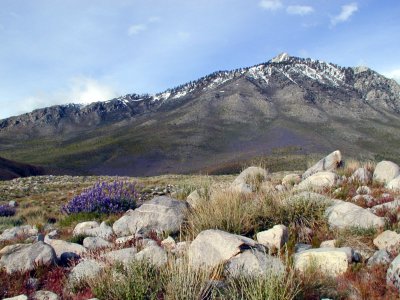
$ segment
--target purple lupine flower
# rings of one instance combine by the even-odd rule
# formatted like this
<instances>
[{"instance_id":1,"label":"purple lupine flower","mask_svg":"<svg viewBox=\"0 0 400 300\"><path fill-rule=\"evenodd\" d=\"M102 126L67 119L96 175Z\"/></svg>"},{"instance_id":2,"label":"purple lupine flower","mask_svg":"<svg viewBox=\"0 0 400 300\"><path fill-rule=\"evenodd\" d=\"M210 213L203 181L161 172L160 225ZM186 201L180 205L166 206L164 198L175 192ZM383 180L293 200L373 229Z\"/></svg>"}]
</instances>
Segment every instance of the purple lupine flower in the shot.
<instances>
[{"instance_id":1,"label":"purple lupine flower","mask_svg":"<svg viewBox=\"0 0 400 300\"><path fill-rule=\"evenodd\" d=\"M111 183L105 182L98 182L91 188L85 190L79 195L75 197L65 205L60 208L64 213L69 214L81 212L95 212L108 214L122 212L136 207L136 201L138 197L138 194L136 190L136 185L132 183L121 181L115 181Z\"/></svg>"},{"instance_id":2,"label":"purple lupine flower","mask_svg":"<svg viewBox=\"0 0 400 300\"><path fill-rule=\"evenodd\" d=\"M14 207L12 207L7 204L3 205L0 205L0 217L6 217L15 215L16 211Z\"/></svg>"}]
</instances>

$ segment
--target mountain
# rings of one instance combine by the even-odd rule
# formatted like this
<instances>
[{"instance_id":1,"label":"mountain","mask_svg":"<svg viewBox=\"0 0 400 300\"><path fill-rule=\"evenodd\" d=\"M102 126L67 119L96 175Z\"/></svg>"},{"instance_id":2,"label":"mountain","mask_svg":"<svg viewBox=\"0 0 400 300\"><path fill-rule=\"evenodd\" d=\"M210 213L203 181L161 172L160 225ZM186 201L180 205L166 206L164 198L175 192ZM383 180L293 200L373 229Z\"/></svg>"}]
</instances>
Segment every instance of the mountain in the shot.
<instances>
[{"instance_id":1,"label":"mountain","mask_svg":"<svg viewBox=\"0 0 400 300\"><path fill-rule=\"evenodd\" d=\"M361 159L387 158L397 161L400 153L400 86L393 80L389 79L366 67L344 67L316 60L293 57L283 53L265 63L231 71L219 71L156 95L143 95L131 94L104 102L97 102L85 106L76 104L52 106L0 121L0 156L24 162L59 168L83 174L151 175L164 173L215 172L255 157L271 157L268 161L271 165L292 161L297 166L304 166L306 153L323 153L340 148L346 155Z\"/></svg>"},{"instance_id":2,"label":"mountain","mask_svg":"<svg viewBox=\"0 0 400 300\"><path fill-rule=\"evenodd\" d=\"M10 180L14 178L21 177L35 176L40 175L44 175L45 173L44 169L40 167L32 166L33 165L24 164L13 161L8 160L0 157L0 180Z\"/></svg>"}]
</instances>

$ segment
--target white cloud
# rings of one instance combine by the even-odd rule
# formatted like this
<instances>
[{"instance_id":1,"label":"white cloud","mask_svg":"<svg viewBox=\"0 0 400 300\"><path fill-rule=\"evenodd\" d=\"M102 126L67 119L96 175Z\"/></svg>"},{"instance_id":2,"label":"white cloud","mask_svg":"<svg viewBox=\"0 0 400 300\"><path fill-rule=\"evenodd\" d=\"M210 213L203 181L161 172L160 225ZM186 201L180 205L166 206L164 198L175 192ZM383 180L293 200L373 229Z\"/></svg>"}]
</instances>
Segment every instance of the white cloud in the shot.
<instances>
[{"instance_id":1,"label":"white cloud","mask_svg":"<svg viewBox=\"0 0 400 300\"><path fill-rule=\"evenodd\" d=\"M388 78L390 78L396 80L399 84L400 82L400 67L399 69L395 69L387 72L384 72L383 75L387 77Z\"/></svg>"},{"instance_id":2,"label":"white cloud","mask_svg":"<svg viewBox=\"0 0 400 300\"><path fill-rule=\"evenodd\" d=\"M130 36L138 34L146 30L147 28L148 27L144 24L134 24L136 25L131 25L128 29L128 35Z\"/></svg>"},{"instance_id":3,"label":"white cloud","mask_svg":"<svg viewBox=\"0 0 400 300\"><path fill-rule=\"evenodd\" d=\"M335 16L331 18L331 25L334 26L339 23L347 21L354 13L358 11L358 4L356 3L349 3L351 4L344 5L342 6L340 14Z\"/></svg>"},{"instance_id":4,"label":"white cloud","mask_svg":"<svg viewBox=\"0 0 400 300\"><path fill-rule=\"evenodd\" d=\"M314 8L310 6L292 5L294 6L288 6L286 10L288 14L299 15L306 15L314 12Z\"/></svg>"},{"instance_id":5,"label":"white cloud","mask_svg":"<svg viewBox=\"0 0 400 300\"><path fill-rule=\"evenodd\" d=\"M282 2L279 0L261 0L259 3L260 7L262 7L264 9L274 11L282 8L283 6Z\"/></svg>"},{"instance_id":6,"label":"white cloud","mask_svg":"<svg viewBox=\"0 0 400 300\"><path fill-rule=\"evenodd\" d=\"M16 113L19 114L31 111L35 109L56 105L72 103L81 104L88 104L93 102L109 100L118 96L117 92L110 86L91 78L80 76L71 79L67 88L52 93L38 92L36 95L28 97L21 102L16 109Z\"/></svg>"}]
</instances>

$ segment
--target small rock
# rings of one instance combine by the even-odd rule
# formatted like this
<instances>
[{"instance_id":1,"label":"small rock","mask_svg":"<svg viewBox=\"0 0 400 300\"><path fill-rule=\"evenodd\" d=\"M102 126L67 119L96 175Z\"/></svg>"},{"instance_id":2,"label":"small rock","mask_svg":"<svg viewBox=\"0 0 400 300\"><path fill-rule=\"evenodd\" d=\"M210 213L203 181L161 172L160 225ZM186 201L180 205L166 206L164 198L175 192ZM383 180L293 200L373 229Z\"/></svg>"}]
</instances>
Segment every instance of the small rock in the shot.
<instances>
[{"instance_id":1,"label":"small rock","mask_svg":"<svg viewBox=\"0 0 400 300\"><path fill-rule=\"evenodd\" d=\"M270 249L274 248L279 249L288 241L289 236L287 227L284 225L276 225L271 228L271 229L257 233L257 241L261 244L266 246Z\"/></svg>"},{"instance_id":2,"label":"small rock","mask_svg":"<svg viewBox=\"0 0 400 300\"><path fill-rule=\"evenodd\" d=\"M122 244L135 240L136 236L134 235L130 235L128 236L124 236L116 239L115 242L117 244Z\"/></svg>"},{"instance_id":3,"label":"small rock","mask_svg":"<svg viewBox=\"0 0 400 300\"><path fill-rule=\"evenodd\" d=\"M35 300L57 300L59 299L58 295L50 291L41 290L34 293L33 298Z\"/></svg>"},{"instance_id":4,"label":"small rock","mask_svg":"<svg viewBox=\"0 0 400 300\"><path fill-rule=\"evenodd\" d=\"M366 195L371 194L371 189L367 186L361 186L357 188L356 193L359 195Z\"/></svg>"},{"instance_id":5,"label":"small rock","mask_svg":"<svg viewBox=\"0 0 400 300\"><path fill-rule=\"evenodd\" d=\"M301 181L301 176L297 174L292 173L285 176L282 180L282 185L287 186L293 186L300 183Z\"/></svg>"},{"instance_id":6,"label":"small rock","mask_svg":"<svg viewBox=\"0 0 400 300\"><path fill-rule=\"evenodd\" d=\"M103 257L111 263L114 263L119 262L126 266L135 259L135 256L137 252L136 248L130 247L132 248L126 248L118 250L114 250L104 254L104 255L101 256Z\"/></svg>"},{"instance_id":7,"label":"small rock","mask_svg":"<svg viewBox=\"0 0 400 300\"><path fill-rule=\"evenodd\" d=\"M324 241L320 244L320 248L335 248L335 246L337 242L337 240L333 239L335 240L328 240Z\"/></svg>"},{"instance_id":8,"label":"small rock","mask_svg":"<svg viewBox=\"0 0 400 300\"><path fill-rule=\"evenodd\" d=\"M374 245L380 250L385 250L389 252L394 252L398 253L400 249L400 235L395 232L390 230L386 230L377 236L373 241Z\"/></svg>"},{"instance_id":9,"label":"small rock","mask_svg":"<svg viewBox=\"0 0 400 300\"><path fill-rule=\"evenodd\" d=\"M99 237L86 237L83 241L83 246L88 249L91 250L95 250L95 249L111 247L112 245L113 244Z\"/></svg>"},{"instance_id":10,"label":"small rock","mask_svg":"<svg viewBox=\"0 0 400 300\"><path fill-rule=\"evenodd\" d=\"M368 205L371 205L375 200L373 196L366 194L362 195L357 195L353 197L351 201L353 202L366 201L364 202Z\"/></svg>"},{"instance_id":11,"label":"small rock","mask_svg":"<svg viewBox=\"0 0 400 300\"><path fill-rule=\"evenodd\" d=\"M369 169L363 168L358 168L352 175L350 178L351 183L352 182L355 181L359 182L363 184L368 184L372 179L372 175L370 171L367 170Z\"/></svg>"},{"instance_id":12,"label":"small rock","mask_svg":"<svg viewBox=\"0 0 400 300\"><path fill-rule=\"evenodd\" d=\"M280 184L275 186L275 190L279 192L282 192L286 191L286 187L284 185Z\"/></svg>"},{"instance_id":13,"label":"small rock","mask_svg":"<svg viewBox=\"0 0 400 300\"><path fill-rule=\"evenodd\" d=\"M28 300L28 297L25 295L21 295L17 296L9 298L5 298L2 300Z\"/></svg>"},{"instance_id":14,"label":"small rock","mask_svg":"<svg viewBox=\"0 0 400 300\"><path fill-rule=\"evenodd\" d=\"M11 207L15 207L14 208L18 206L18 203L16 201L12 200L13 201L9 201L8 205Z\"/></svg>"},{"instance_id":15,"label":"small rock","mask_svg":"<svg viewBox=\"0 0 400 300\"><path fill-rule=\"evenodd\" d=\"M390 262L390 256L388 252L386 250L382 249L375 252L372 257L368 259L367 265L370 266L378 264L389 264Z\"/></svg>"},{"instance_id":16,"label":"small rock","mask_svg":"<svg viewBox=\"0 0 400 300\"><path fill-rule=\"evenodd\" d=\"M70 283L74 284L78 283L83 280L94 279L101 273L104 268L103 264L97 261L93 260L86 260L82 261L73 268L68 278Z\"/></svg>"},{"instance_id":17,"label":"small rock","mask_svg":"<svg viewBox=\"0 0 400 300\"><path fill-rule=\"evenodd\" d=\"M191 208L196 208L202 201L201 197L198 191L196 190L195 190L189 194L187 198L187 202Z\"/></svg>"},{"instance_id":18,"label":"small rock","mask_svg":"<svg viewBox=\"0 0 400 300\"><path fill-rule=\"evenodd\" d=\"M165 248L169 250L174 249L176 247L176 243L174 239L170 236L169 236L161 242L161 245Z\"/></svg>"}]
</instances>

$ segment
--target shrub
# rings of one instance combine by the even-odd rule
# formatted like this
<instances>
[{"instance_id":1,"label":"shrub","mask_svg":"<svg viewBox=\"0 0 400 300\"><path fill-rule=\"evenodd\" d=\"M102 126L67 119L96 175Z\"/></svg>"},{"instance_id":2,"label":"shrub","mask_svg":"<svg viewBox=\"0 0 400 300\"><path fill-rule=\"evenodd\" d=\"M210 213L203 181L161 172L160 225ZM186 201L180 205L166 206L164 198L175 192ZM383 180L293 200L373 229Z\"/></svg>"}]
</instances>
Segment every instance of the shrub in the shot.
<instances>
[{"instance_id":1,"label":"shrub","mask_svg":"<svg viewBox=\"0 0 400 300\"><path fill-rule=\"evenodd\" d=\"M136 207L136 201L138 197L135 184L119 181L115 181L111 183L105 182L97 183L91 188L87 189L79 195L75 197L68 203L61 208L64 213L69 214L84 212L93 212L109 214L123 212L129 209Z\"/></svg>"},{"instance_id":2,"label":"shrub","mask_svg":"<svg viewBox=\"0 0 400 300\"><path fill-rule=\"evenodd\" d=\"M289 300L294 299L300 292L299 286L295 279L293 270L287 274L289 275L268 274L264 276L256 277L248 277L240 276L242 277L228 279L226 288L222 299L243 299L256 300L260 299L273 300Z\"/></svg>"},{"instance_id":3,"label":"shrub","mask_svg":"<svg viewBox=\"0 0 400 300\"><path fill-rule=\"evenodd\" d=\"M5 217L14 216L16 212L15 208L10 206L7 204L3 205L0 205L0 217Z\"/></svg>"},{"instance_id":4,"label":"shrub","mask_svg":"<svg viewBox=\"0 0 400 300\"><path fill-rule=\"evenodd\" d=\"M109 269L100 277L88 282L88 283L91 288L93 293L97 298L105 300L124 299L136 300L149 299L157 299L157 297L162 291L162 285L161 276L159 270L154 266L145 261L134 261L126 268L121 266L115 265Z\"/></svg>"}]
</instances>

